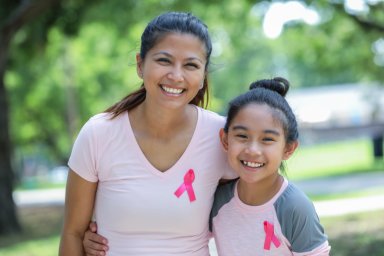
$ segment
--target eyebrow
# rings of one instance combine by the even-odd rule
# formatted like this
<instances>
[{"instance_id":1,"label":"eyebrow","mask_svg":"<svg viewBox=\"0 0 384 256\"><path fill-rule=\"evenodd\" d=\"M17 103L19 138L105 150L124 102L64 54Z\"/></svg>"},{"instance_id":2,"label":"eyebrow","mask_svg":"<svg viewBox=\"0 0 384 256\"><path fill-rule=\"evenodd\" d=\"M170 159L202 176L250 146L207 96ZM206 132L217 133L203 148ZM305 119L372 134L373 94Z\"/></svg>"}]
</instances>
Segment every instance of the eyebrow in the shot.
<instances>
[{"instance_id":1,"label":"eyebrow","mask_svg":"<svg viewBox=\"0 0 384 256\"><path fill-rule=\"evenodd\" d=\"M164 55L170 58L172 58L174 57L170 54L166 52L162 51L159 52L155 53L154 52L153 56L162 55ZM205 64L204 63L200 58L196 57L190 57L186 59L189 61L191 61L196 60L200 62L201 64Z\"/></svg>"},{"instance_id":2,"label":"eyebrow","mask_svg":"<svg viewBox=\"0 0 384 256\"><path fill-rule=\"evenodd\" d=\"M246 130L244 131L250 130L246 127L241 125L236 125L234 126L230 129L234 131L237 130ZM277 135L275 136L280 136L280 133L278 131L269 129L267 129L263 131L263 133Z\"/></svg>"}]
</instances>

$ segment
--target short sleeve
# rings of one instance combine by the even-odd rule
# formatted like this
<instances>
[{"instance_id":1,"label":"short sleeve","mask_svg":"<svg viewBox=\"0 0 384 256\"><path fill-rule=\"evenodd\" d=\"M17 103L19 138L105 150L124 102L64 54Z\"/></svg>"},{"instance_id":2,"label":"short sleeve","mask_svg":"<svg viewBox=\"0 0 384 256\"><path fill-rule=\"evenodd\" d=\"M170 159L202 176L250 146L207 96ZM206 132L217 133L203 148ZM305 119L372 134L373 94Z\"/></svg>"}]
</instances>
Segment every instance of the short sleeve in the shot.
<instances>
[{"instance_id":1,"label":"short sleeve","mask_svg":"<svg viewBox=\"0 0 384 256\"><path fill-rule=\"evenodd\" d=\"M68 163L69 168L86 180L92 182L97 182L98 178L96 168L96 160L97 144L95 140L97 136L94 136L92 122L92 118L83 126L78 135L73 146L71 154Z\"/></svg>"},{"instance_id":2,"label":"short sleeve","mask_svg":"<svg viewBox=\"0 0 384 256\"><path fill-rule=\"evenodd\" d=\"M305 194L292 184L289 185L280 198L275 203L277 215L284 235L290 243L294 255L329 255L329 249L327 238L313 204Z\"/></svg>"}]
</instances>

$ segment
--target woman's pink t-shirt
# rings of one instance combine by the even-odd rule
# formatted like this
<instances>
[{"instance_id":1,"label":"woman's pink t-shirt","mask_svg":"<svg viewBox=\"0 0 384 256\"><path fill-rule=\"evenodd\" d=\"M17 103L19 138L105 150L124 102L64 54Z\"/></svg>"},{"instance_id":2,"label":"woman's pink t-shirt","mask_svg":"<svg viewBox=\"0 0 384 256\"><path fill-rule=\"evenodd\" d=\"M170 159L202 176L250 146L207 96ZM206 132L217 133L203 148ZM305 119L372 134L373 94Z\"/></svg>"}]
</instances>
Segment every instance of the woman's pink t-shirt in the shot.
<instances>
[{"instance_id":1,"label":"woman's pink t-shirt","mask_svg":"<svg viewBox=\"0 0 384 256\"><path fill-rule=\"evenodd\" d=\"M223 178L232 178L236 176L228 165L225 153L221 148L219 137L219 129L223 127L225 119L217 114L197 107L198 111L198 119L195 131L188 147L178 161L167 172L161 172L151 165L139 147L131 127L127 112L113 119L107 113L99 114L91 118L84 126L78 136L73 148L69 163L70 168L87 181L98 183L94 215L98 225L98 233L108 238L110 250L107 255L209 255L208 244L209 237L208 224L209 215L213 200L213 196L219 180ZM196 200L190 201L189 192L191 188L182 190L178 198L174 192L184 184L184 178L189 170L193 170L194 176L192 187Z\"/></svg>"}]
</instances>

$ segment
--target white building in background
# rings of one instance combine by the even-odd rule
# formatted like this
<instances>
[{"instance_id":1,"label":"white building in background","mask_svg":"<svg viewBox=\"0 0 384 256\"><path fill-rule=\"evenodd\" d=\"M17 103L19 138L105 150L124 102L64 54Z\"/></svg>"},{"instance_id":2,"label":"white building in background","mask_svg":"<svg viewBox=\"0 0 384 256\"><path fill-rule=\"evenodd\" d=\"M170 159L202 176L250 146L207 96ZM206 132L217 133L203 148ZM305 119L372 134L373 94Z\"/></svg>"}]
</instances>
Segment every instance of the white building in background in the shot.
<instances>
[{"instance_id":1,"label":"white building in background","mask_svg":"<svg viewBox=\"0 0 384 256\"><path fill-rule=\"evenodd\" d=\"M300 128L304 136L308 136L317 137L317 140L321 138L327 140L330 136L334 139L361 136L373 136L380 133L384 135L384 86L369 84L344 84L340 85L324 86L319 87L298 89L293 89L287 93L287 100L290 104L298 120Z\"/></svg>"}]
</instances>

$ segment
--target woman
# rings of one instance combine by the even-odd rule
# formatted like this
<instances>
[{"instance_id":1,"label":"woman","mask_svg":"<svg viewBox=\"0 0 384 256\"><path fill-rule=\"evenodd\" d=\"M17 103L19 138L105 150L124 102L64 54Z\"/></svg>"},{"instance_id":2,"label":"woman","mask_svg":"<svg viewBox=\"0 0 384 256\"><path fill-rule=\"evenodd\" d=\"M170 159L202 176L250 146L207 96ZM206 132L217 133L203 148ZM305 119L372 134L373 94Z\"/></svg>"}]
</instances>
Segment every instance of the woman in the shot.
<instances>
[{"instance_id":1,"label":"woman","mask_svg":"<svg viewBox=\"0 0 384 256\"><path fill-rule=\"evenodd\" d=\"M142 87L111 107L106 112L92 117L83 127L74 145L69 162L70 171L68 177L66 193L65 218L60 247L60 255L83 255L82 240L93 213L98 225L98 233L109 240L108 255L209 255L208 244L209 237L208 220L215 190L219 180L223 178L232 178L236 175L229 168L217 134L224 123L224 118L212 112L202 109L208 89L207 73L212 47L207 28L202 22L191 14L170 12L160 15L151 21L142 34L140 53L136 55L138 76L144 81Z\"/></svg>"}]
</instances>

